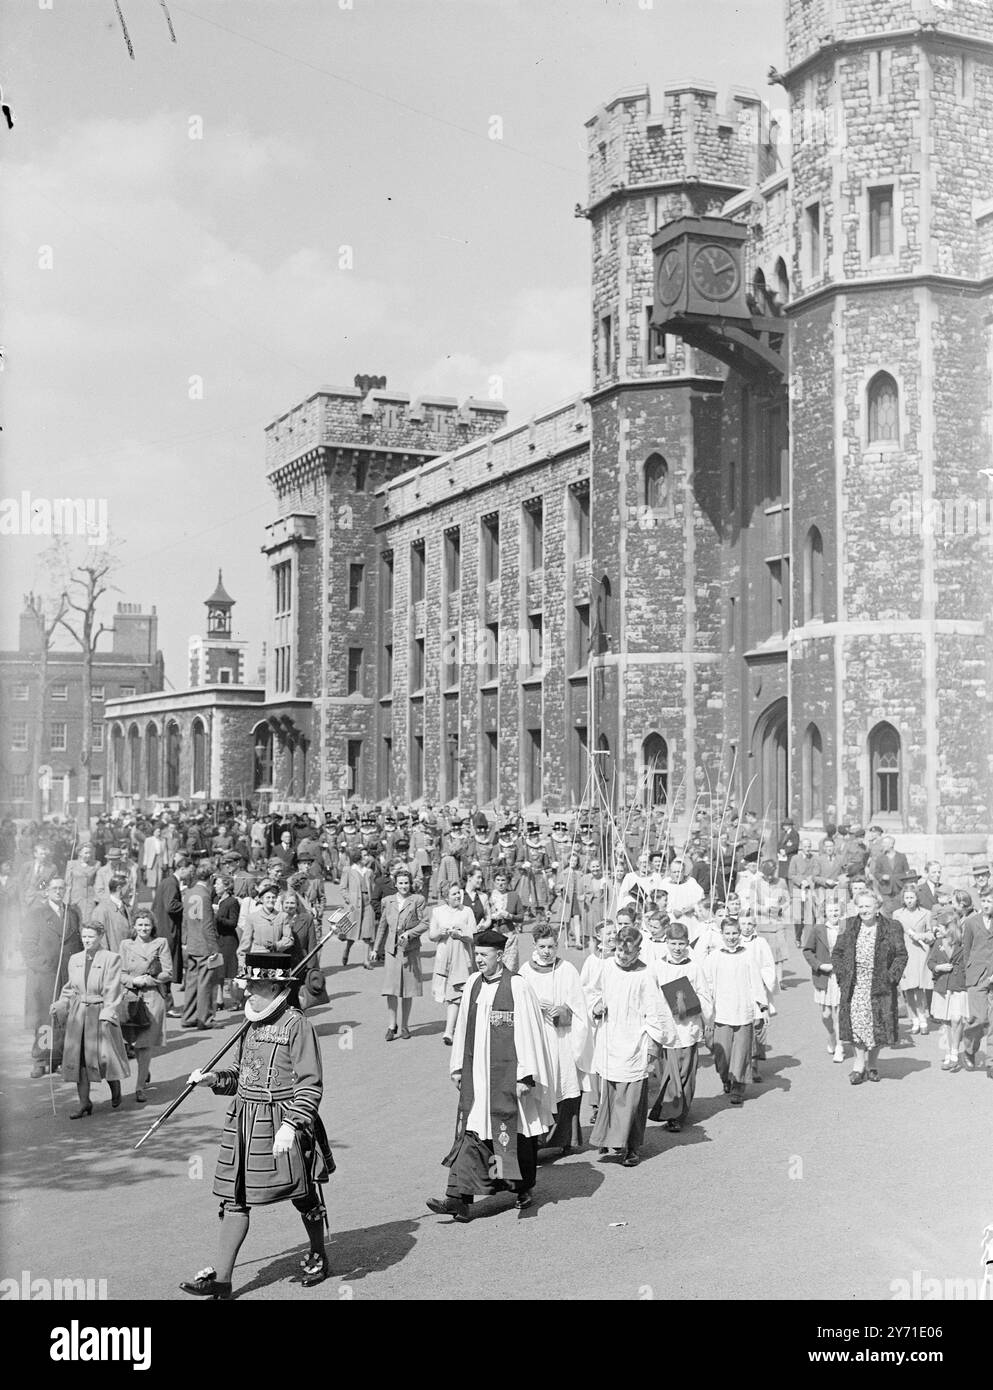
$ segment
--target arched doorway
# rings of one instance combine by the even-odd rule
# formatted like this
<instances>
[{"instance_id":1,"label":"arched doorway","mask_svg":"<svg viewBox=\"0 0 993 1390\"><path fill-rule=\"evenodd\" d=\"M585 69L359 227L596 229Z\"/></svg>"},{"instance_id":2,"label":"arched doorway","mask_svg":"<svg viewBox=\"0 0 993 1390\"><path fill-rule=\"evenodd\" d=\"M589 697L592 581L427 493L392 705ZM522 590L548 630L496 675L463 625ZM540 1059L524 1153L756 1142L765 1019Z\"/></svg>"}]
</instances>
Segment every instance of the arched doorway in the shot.
<instances>
[{"instance_id":1,"label":"arched doorway","mask_svg":"<svg viewBox=\"0 0 993 1390\"><path fill-rule=\"evenodd\" d=\"M156 797L159 793L159 735L157 725L151 722L147 727L145 733L145 788L147 797Z\"/></svg>"},{"instance_id":2,"label":"arched doorway","mask_svg":"<svg viewBox=\"0 0 993 1390\"><path fill-rule=\"evenodd\" d=\"M750 800L750 808L755 810L761 820L766 819L766 833L773 832L773 839L778 835L780 823L789 813L789 742L787 701L785 696L771 704L756 720L752 741L753 770L756 780Z\"/></svg>"}]
</instances>

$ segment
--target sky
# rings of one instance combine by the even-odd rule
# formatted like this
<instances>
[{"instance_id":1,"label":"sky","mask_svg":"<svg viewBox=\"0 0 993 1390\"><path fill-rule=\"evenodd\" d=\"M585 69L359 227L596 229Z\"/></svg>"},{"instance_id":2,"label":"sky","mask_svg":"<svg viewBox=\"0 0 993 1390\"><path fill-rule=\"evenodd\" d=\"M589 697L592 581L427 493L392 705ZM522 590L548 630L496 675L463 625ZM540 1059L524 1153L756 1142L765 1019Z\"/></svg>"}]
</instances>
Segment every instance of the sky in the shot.
<instances>
[{"instance_id":1,"label":"sky","mask_svg":"<svg viewBox=\"0 0 993 1390\"><path fill-rule=\"evenodd\" d=\"M766 70L783 64L783 0L253 0L167 0L177 40L173 45L159 0L119 0L136 56L130 59L113 0L25 0L0 14L0 82L16 123L10 132L0 122L3 370L0 498L82 497L105 502L119 560L112 599L156 607L168 686L185 687L187 637L201 631L218 567L233 598L236 634L249 642L246 675L254 678L268 619L263 527L275 514L264 478L264 426L322 384L349 386L357 372L387 376L391 389L453 396L486 395L490 377L501 376L511 425L588 388L589 224L572 213L586 198L584 121L618 90L648 83L659 107L664 84L693 76L717 84L722 108L730 85L748 86L773 101ZM15 646L21 594L44 587L43 537L0 535L0 648Z\"/></svg>"}]
</instances>

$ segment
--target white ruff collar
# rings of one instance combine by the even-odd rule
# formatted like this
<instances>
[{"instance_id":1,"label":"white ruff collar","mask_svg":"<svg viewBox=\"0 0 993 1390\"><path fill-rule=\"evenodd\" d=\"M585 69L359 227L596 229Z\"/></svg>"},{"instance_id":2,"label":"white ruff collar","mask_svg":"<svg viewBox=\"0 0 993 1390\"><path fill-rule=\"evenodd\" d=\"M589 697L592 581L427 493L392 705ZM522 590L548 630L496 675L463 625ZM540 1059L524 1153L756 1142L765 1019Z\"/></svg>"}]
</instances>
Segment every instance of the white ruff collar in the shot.
<instances>
[{"instance_id":1,"label":"white ruff collar","mask_svg":"<svg viewBox=\"0 0 993 1390\"><path fill-rule=\"evenodd\" d=\"M274 1014L290 996L290 988L286 988L262 1009L258 1011L252 1008L250 1000L246 1000L244 1011L246 1019L253 1023L261 1022Z\"/></svg>"}]
</instances>

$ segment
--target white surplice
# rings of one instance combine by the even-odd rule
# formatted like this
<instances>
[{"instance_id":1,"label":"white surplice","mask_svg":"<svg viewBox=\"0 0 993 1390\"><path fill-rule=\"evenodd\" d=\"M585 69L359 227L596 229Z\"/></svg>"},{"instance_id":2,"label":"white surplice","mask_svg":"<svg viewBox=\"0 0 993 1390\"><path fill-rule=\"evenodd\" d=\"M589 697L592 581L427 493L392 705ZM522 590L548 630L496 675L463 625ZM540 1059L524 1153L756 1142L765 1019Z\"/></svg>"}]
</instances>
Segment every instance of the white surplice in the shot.
<instances>
[{"instance_id":1,"label":"white surplice","mask_svg":"<svg viewBox=\"0 0 993 1390\"><path fill-rule=\"evenodd\" d=\"M553 1062L549 1054L540 1006L529 984L517 974L511 978L514 1010L514 1038L517 1060L517 1081L531 1076L536 1084L518 1099L518 1132L536 1138L552 1128L556 1100ZM451 1073L459 1072L463 1068L470 1003L477 979L481 981L476 1010L473 1058L473 1102L465 1128L482 1139L492 1139L490 1084L490 1015L500 976L488 982L476 971L466 982L461 999L452 1048Z\"/></svg>"},{"instance_id":2,"label":"white surplice","mask_svg":"<svg viewBox=\"0 0 993 1390\"><path fill-rule=\"evenodd\" d=\"M573 1098L590 1089L589 1074L592 1067L591 1031L587 1003L578 972L568 961L556 959L553 968L547 971L536 969L530 961L521 966L520 975L531 987L540 1005L567 1005L573 1017L568 1027L559 1026L541 1015L553 1068L556 1100Z\"/></svg>"},{"instance_id":3,"label":"white surplice","mask_svg":"<svg viewBox=\"0 0 993 1390\"><path fill-rule=\"evenodd\" d=\"M606 1016L597 1031L594 1056L594 1070L607 1081L625 1083L642 1080L651 1074L650 1046L652 1042L662 1045L666 1032L668 1010L652 970L639 961L628 969L622 969L613 958L605 962L598 987L593 997L593 1006L602 1003L606 1009Z\"/></svg>"}]
</instances>

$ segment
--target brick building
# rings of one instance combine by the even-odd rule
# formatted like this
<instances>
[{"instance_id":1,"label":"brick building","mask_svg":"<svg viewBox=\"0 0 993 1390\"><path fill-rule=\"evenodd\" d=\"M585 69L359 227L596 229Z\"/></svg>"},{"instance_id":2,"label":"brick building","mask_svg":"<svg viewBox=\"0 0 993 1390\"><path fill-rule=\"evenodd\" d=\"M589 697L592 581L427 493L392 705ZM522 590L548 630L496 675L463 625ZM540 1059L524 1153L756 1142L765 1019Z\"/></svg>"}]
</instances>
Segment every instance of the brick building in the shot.
<instances>
[{"instance_id":1,"label":"brick building","mask_svg":"<svg viewBox=\"0 0 993 1390\"><path fill-rule=\"evenodd\" d=\"M82 654L78 651L49 651L44 690L40 689L42 636L34 609L26 606L20 617L18 649L0 654L0 808L3 814L26 819L34 815L39 768L51 768L50 789L43 794L42 814L75 815L83 792L80 780L83 725L83 689ZM103 715L105 707L121 697L163 689L163 658L157 648L158 622L154 605L148 614L137 604L118 603L112 622L110 651L97 651L93 656L92 693L91 809L97 814L108 806L107 753Z\"/></svg>"},{"instance_id":2,"label":"brick building","mask_svg":"<svg viewBox=\"0 0 993 1390\"><path fill-rule=\"evenodd\" d=\"M363 797L436 798L565 809L588 800L592 764L613 802L669 798L684 815L698 794L720 796L728 784L770 823L791 812L808 826L872 820L900 834L904 847L964 861L989 852L993 794L993 568L990 564L993 233L993 12L979 0L787 0L783 112L774 123L754 94L736 89L722 110L715 89L699 81L669 84L655 108L645 87L621 92L588 121L592 391L515 429L495 429L492 403L410 402L382 391L320 391L267 427L267 466L278 513L267 540L274 599L266 695L284 698L282 766L319 799L351 786ZM285 749L310 749L305 773Z\"/></svg>"}]
</instances>

